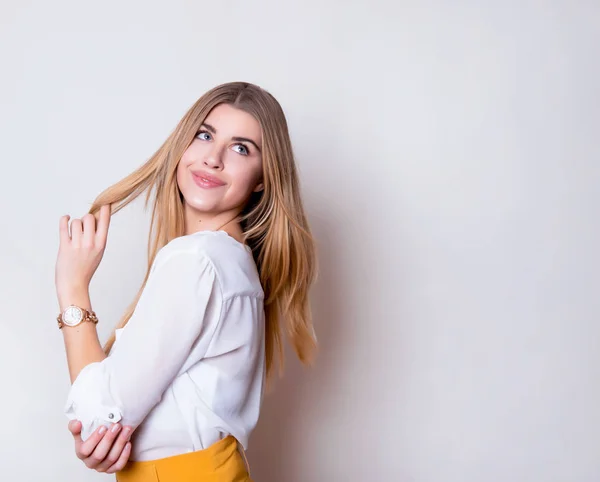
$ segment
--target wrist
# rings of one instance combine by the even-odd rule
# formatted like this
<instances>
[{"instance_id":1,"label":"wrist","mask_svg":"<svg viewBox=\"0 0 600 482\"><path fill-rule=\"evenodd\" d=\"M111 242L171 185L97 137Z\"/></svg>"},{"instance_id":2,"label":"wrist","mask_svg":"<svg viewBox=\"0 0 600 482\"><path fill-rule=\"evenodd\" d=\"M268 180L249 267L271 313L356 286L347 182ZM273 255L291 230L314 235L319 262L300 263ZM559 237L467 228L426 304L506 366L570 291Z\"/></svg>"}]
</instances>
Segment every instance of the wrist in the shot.
<instances>
[{"instance_id":1,"label":"wrist","mask_svg":"<svg viewBox=\"0 0 600 482\"><path fill-rule=\"evenodd\" d=\"M88 310L91 310L91 304L90 300L89 291L87 288L79 287L81 288L73 288L61 292L58 297L61 312L65 310L69 305L75 305Z\"/></svg>"}]
</instances>

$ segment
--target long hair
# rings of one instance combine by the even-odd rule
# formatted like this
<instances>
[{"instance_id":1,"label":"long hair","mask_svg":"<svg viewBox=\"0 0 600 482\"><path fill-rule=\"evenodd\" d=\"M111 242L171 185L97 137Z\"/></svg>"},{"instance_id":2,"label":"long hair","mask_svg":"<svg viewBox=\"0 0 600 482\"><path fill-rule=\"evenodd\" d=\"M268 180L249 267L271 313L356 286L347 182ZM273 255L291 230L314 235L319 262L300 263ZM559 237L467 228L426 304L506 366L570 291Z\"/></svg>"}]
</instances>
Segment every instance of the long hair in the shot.
<instances>
[{"instance_id":1,"label":"long hair","mask_svg":"<svg viewBox=\"0 0 600 482\"><path fill-rule=\"evenodd\" d=\"M152 212L148 245L148 266L143 282L135 298L115 328L123 328L131 317L147 281L152 264L158 251L173 239L185 234L184 206L176 178L177 165L210 111L219 104L229 104L254 116L262 128L263 191L252 194L239 217L245 241L251 248L265 296L265 350L267 375L270 379L276 366L281 376L284 363L283 332L285 332L299 359L306 364L312 361L316 348L316 341L309 302L309 290L317 275L317 264L315 244L305 214L301 199L299 181L285 115L279 103L270 93L255 85L243 82L233 82L220 85L207 92L190 108L160 148L138 169L100 194L90 207L90 213L96 214L102 205L110 204L113 215L145 192L146 210L152 198ZM114 330L103 349L108 354L115 340Z\"/></svg>"}]
</instances>

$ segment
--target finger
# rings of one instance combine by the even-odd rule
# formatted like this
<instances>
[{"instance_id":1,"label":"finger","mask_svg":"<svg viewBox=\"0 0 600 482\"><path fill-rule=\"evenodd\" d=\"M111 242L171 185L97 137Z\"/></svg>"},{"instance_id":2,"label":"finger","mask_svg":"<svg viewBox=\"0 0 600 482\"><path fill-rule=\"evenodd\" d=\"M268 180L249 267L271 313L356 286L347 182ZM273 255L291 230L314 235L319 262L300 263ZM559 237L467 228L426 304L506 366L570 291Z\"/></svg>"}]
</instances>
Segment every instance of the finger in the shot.
<instances>
[{"instance_id":1,"label":"finger","mask_svg":"<svg viewBox=\"0 0 600 482\"><path fill-rule=\"evenodd\" d=\"M106 244L111 217L111 205L103 205L100 209L98 221L97 225L96 238L97 242L100 247L104 247Z\"/></svg>"},{"instance_id":2,"label":"finger","mask_svg":"<svg viewBox=\"0 0 600 482\"><path fill-rule=\"evenodd\" d=\"M88 439L78 445L76 443L76 453L79 459L84 460L92 454L98 444L102 439L107 430L106 426L101 426L96 429Z\"/></svg>"},{"instance_id":3,"label":"finger","mask_svg":"<svg viewBox=\"0 0 600 482\"><path fill-rule=\"evenodd\" d=\"M93 215L88 213L82 217L83 233L83 238L82 238L84 245L89 246L93 246L95 241L96 235L96 220Z\"/></svg>"},{"instance_id":4,"label":"finger","mask_svg":"<svg viewBox=\"0 0 600 482\"><path fill-rule=\"evenodd\" d=\"M68 428L74 438L75 446L76 453L77 453L82 443L81 435L82 425L79 421L75 420L71 420L68 425Z\"/></svg>"},{"instance_id":5,"label":"finger","mask_svg":"<svg viewBox=\"0 0 600 482\"><path fill-rule=\"evenodd\" d=\"M83 228L82 221L79 219L73 219L71 222L71 239L76 246L80 246L81 239L83 236Z\"/></svg>"},{"instance_id":6,"label":"finger","mask_svg":"<svg viewBox=\"0 0 600 482\"><path fill-rule=\"evenodd\" d=\"M65 215L60 218L59 225L59 233L61 245L63 243L67 243L70 241L69 226L69 221L70 217L69 215Z\"/></svg>"},{"instance_id":7,"label":"finger","mask_svg":"<svg viewBox=\"0 0 600 482\"><path fill-rule=\"evenodd\" d=\"M101 441L97 445L93 452L83 461L88 468L97 468L106 458L121 428L121 424L113 424L105 434Z\"/></svg>"},{"instance_id":8,"label":"finger","mask_svg":"<svg viewBox=\"0 0 600 482\"><path fill-rule=\"evenodd\" d=\"M80 434L82 429L82 424L80 421L76 420L70 420L68 424L68 428L69 430L74 436Z\"/></svg>"},{"instance_id":9,"label":"finger","mask_svg":"<svg viewBox=\"0 0 600 482\"><path fill-rule=\"evenodd\" d=\"M96 469L99 472L105 472L119 460L122 453L126 445L129 441L132 431L131 427L127 426L122 429L118 437L114 442L108 453L102 462Z\"/></svg>"},{"instance_id":10,"label":"finger","mask_svg":"<svg viewBox=\"0 0 600 482\"><path fill-rule=\"evenodd\" d=\"M132 446L131 442L127 442L117 462L105 472L110 474L118 472L123 469L127 463L131 453Z\"/></svg>"}]
</instances>

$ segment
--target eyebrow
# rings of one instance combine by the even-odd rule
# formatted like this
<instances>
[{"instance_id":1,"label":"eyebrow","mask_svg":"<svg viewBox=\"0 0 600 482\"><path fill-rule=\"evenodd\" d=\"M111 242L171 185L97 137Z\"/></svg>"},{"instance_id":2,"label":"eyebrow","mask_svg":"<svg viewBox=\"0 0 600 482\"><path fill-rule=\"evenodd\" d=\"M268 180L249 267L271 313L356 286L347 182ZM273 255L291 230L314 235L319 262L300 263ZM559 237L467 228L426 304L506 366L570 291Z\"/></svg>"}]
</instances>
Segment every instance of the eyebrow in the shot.
<instances>
[{"instance_id":1,"label":"eyebrow","mask_svg":"<svg viewBox=\"0 0 600 482\"><path fill-rule=\"evenodd\" d=\"M246 142L250 143L255 146L256 149L260 152L261 152L261 150L257 144L256 142L251 139L242 137L232 137L232 140L239 142ZM214 127L209 124L203 123L202 126L212 133L216 135L217 131Z\"/></svg>"}]
</instances>

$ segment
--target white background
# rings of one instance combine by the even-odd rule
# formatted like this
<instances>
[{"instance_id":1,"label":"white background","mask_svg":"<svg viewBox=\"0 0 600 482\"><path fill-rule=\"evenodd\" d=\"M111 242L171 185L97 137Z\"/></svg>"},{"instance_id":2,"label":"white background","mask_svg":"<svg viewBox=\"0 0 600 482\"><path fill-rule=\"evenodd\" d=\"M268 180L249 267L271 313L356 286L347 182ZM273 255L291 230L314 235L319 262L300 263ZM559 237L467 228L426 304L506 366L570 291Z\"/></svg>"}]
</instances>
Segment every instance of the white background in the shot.
<instances>
[{"instance_id":1,"label":"white background","mask_svg":"<svg viewBox=\"0 0 600 482\"><path fill-rule=\"evenodd\" d=\"M100 2L3 0L0 7L0 103L2 235L0 239L0 310L2 314L0 459L3 481L101 481L109 478L87 470L74 456L63 407L69 385L53 284L58 219L62 214L83 215L96 195L143 163L163 141L189 106L206 90L224 81L246 80L263 86L277 97L287 113L298 162L306 207L319 247L322 274L311 296L321 351L317 366L309 372L290 362L288 375L267 399L248 453L256 482L400 481L405 482L596 482L600 480L600 309L598 204L600 200L600 5L592 1L501 2L333 1L108 1ZM139 203L114 217L106 256L91 287L103 340L134 295L144 274L148 218Z\"/></svg>"}]
</instances>

